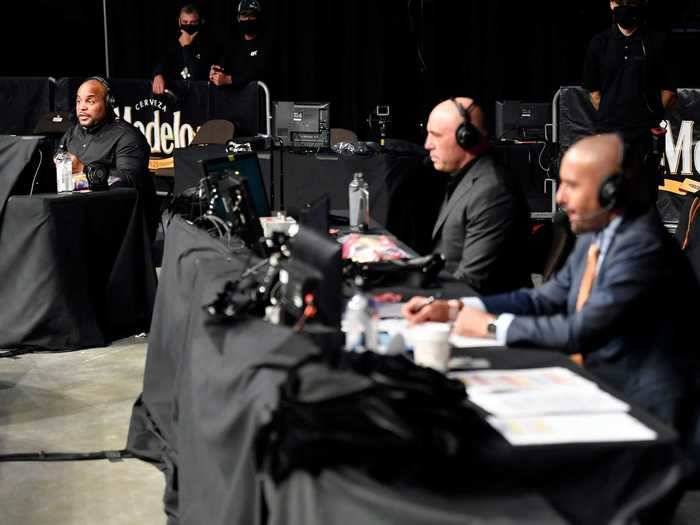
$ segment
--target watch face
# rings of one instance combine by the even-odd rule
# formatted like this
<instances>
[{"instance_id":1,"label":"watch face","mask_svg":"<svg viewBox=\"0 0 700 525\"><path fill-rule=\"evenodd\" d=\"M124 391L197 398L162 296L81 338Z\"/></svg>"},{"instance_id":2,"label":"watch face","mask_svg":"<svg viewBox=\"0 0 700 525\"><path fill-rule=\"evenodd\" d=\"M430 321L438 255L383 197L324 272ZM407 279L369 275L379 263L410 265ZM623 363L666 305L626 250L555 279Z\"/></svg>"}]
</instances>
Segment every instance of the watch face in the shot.
<instances>
[{"instance_id":1,"label":"watch face","mask_svg":"<svg viewBox=\"0 0 700 525\"><path fill-rule=\"evenodd\" d=\"M494 321L490 321L487 326L487 332L492 335L495 335L497 330L496 324L495 323L495 319Z\"/></svg>"}]
</instances>

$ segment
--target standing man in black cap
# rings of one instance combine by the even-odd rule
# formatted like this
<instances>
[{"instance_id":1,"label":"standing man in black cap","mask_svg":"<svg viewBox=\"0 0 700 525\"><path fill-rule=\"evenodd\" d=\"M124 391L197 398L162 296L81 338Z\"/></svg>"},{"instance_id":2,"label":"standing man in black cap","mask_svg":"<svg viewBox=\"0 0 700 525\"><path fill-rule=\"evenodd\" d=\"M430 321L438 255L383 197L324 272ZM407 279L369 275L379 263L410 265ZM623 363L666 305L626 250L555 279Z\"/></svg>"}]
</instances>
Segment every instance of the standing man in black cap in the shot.
<instances>
[{"instance_id":1,"label":"standing man in black cap","mask_svg":"<svg viewBox=\"0 0 700 525\"><path fill-rule=\"evenodd\" d=\"M234 87L242 87L252 81L259 80L266 80L266 63L268 52L268 43L264 33L262 13L262 8L259 0L241 0L238 5L236 18L239 30L220 55L218 61L210 67L209 80L216 86L232 85Z\"/></svg>"}]
</instances>

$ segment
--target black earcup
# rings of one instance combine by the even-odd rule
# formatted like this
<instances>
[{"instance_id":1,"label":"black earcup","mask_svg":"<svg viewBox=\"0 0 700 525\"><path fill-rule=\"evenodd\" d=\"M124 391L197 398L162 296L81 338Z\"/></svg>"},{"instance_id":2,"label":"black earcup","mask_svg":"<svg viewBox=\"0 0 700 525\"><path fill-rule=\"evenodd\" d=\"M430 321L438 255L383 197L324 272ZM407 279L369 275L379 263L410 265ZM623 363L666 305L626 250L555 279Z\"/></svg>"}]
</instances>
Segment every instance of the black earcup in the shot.
<instances>
[{"instance_id":1,"label":"black earcup","mask_svg":"<svg viewBox=\"0 0 700 525\"><path fill-rule=\"evenodd\" d=\"M473 103L466 109L454 98L451 99L458 109L463 121L456 130L456 141L459 146L464 149L470 149L477 145L481 140L481 134L471 122L469 115L469 111L473 105Z\"/></svg>"}]
</instances>

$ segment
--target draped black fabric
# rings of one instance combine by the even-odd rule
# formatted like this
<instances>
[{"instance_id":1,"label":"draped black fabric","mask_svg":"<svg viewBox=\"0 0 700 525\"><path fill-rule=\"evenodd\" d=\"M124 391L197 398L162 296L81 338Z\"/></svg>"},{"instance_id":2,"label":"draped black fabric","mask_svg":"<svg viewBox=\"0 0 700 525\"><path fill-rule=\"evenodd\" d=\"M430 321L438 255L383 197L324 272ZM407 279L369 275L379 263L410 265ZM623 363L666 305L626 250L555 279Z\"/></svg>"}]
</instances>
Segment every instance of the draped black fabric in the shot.
<instances>
[{"instance_id":1,"label":"draped black fabric","mask_svg":"<svg viewBox=\"0 0 700 525\"><path fill-rule=\"evenodd\" d=\"M0 282L0 298L7 307L0 310L0 348L35 347L62 350L106 345L112 340L149 330L157 279L150 255L150 243L147 238L143 214L133 189L116 189L111 191L85 194L40 194L32 196L13 196L8 201L0 228L0 273L5 277Z\"/></svg>"},{"instance_id":2,"label":"draped black fabric","mask_svg":"<svg viewBox=\"0 0 700 525\"><path fill-rule=\"evenodd\" d=\"M273 56L271 62L273 99L281 100L330 100L335 127L351 128L364 137L368 130L364 118L378 104L392 104L394 136L424 139L415 129L437 99L457 94L476 94L490 113L496 99L550 100L559 85L581 84L584 52L592 35L610 25L609 2L512 2L504 0L400 0L333 2L322 0L266 0L262 2L267 31L273 36ZM32 0L7 6L9 19L23 21L10 27L8 43L14 49L36 49L33 53L7 53L2 66L4 75L82 76L105 73L101 2L59 4L45 0ZM164 46L176 30L178 10L182 3L171 0L141 2L134 0L107 1L111 77L149 78ZM697 37L692 34L674 33L669 59L679 71L679 85L693 86L699 84L700 70L691 66L697 50ZM234 23L237 2L200 1L209 34L220 39L237 29ZM675 24L683 28L692 18L690 0L651 3L650 19L655 29L667 30ZM61 54L54 53L56 42L61 42Z\"/></svg>"},{"instance_id":3,"label":"draped black fabric","mask_svg":"<svg viewBox=\"0 0 700 525\"><path fill-rule=\"evenodd\" d=\"M21 177L34 155L41 141L40 137L32 138L27 138L8 136L0 136L0 219L3 215L4 209L7 201ZM28 184L31 185L31 179Z\"/></svg>"},{"instance_id":4,"label":"draped black fabric","mask_svg":"<svg viewBox=\"0 0 700 525\"><path fill-rule=\"evenodd\" d=\"M52 110L53 94L53 86L49 78L0 78L0 129L3 133L14 134L31 134L41 115Z\"/></svg>"}]
</instances>

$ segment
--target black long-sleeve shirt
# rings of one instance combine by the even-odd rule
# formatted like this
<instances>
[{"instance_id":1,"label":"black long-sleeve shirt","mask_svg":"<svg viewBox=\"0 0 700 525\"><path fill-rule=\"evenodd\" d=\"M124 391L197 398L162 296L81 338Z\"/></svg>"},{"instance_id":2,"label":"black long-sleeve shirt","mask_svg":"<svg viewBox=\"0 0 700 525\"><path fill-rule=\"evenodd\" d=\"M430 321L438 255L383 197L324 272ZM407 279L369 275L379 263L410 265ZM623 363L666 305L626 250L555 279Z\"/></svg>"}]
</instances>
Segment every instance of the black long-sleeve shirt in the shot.
<instances>
[{"instance_id":1,"label":"black long-sleeve shirt","mask_svg":"<svg viewBox=\"0 0 700 525\"><path fill-rule=\"evenodd\" d=\"M178 80L208 80L209 69L213 61L216 46L201 30L188 46L181 46L177 38L168 43L164 55L154 71L153 76L163 75L167 81Z\"/></svg>"},{"instance_id":2,"label":"black long-sleeve shirt","mask_svg":"<svg viewBox=\"0 0 700 525\"><path fill-rule=\"evenodd\" d=\"M251 40L246 40L242 37L230 39L224 49L219 52L219 64L223 66L224 72L232 77L232 87L237 88L242 87L253 81L268 81L268 57L270 53L268 39L262 34Z\"/></svg>"},{"instance_id":3,"label":"black long-sleeve shirt","mask_svg":"<svg viewBox=\"0 0 700 525\"><path fill-rule=\"evenodd\" d=\"M76 156L84 166L97 166L108 171L109 187L132 187L136 189L142 202L150 236L154 235L157 222L157 207L154 183L148 169L150 148L143 134L129 123L121 120L112 120L100 123L90 129L83 128L79 123L66 131L60 142L68 152Z\"/></svg>"}]
</instances>

